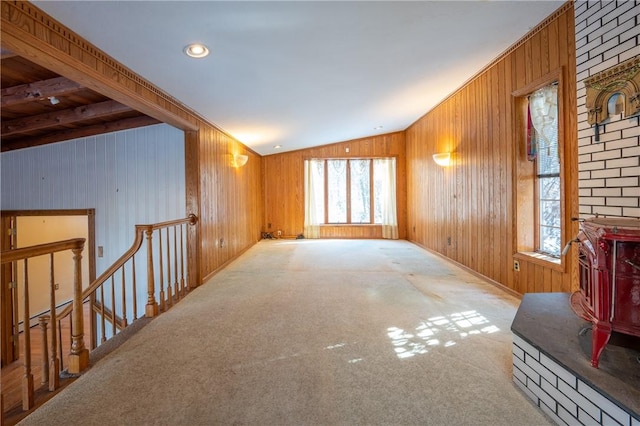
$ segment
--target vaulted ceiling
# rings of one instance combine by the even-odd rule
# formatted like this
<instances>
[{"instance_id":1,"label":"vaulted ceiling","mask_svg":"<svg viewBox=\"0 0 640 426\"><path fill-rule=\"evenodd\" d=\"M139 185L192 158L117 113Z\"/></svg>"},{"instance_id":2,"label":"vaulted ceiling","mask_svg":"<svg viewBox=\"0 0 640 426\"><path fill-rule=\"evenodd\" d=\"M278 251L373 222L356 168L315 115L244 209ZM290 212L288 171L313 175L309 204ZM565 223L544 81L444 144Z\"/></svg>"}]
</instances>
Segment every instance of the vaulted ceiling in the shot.
<instances>
[{"instance_id":1,"label":"vaulted ceiling","mask_svg":"<svg viewBox=\"0 0 640 426\"><path fill-rule=\"evenodd\" d=\"M36 5L74 31L261 155L319 145L405 129L564 3L559 1L508 1L476 0L472 1L361 2L131 1L124 2L104 1L34 1ZM156 123L154 119L2 49L2 151ZM190 59L182 53L183 48L192 41L207 44L213 53L205 59Z\"/></svg>"}]
</instances>

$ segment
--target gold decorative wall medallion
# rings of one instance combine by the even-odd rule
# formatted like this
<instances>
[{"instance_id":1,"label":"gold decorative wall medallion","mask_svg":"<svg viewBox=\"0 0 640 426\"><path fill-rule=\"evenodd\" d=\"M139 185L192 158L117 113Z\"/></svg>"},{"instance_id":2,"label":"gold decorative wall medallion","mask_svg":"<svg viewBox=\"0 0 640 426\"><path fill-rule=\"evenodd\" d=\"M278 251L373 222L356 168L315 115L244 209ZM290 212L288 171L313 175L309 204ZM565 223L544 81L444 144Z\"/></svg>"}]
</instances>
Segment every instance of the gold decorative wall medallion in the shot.
<instances>
[{"instance_id":1,"label":"gold decorative wall medallion","mask_svg":"<svg viewBox=\"0 0 640 426\"><path fill-rule=\"evenodd\" d=\"M608 69L600 72L584 81L587 90L586 95L586 107L588 112L588 116L587 120L589 124L596 125L596 133L597 131L597 126L607 119L609 116L608 104L613 95L619 94L623 99L622 105L623 109L623 117L630 117L640 113L640 54L634 57Z\"/></svg>"}]
</instances>

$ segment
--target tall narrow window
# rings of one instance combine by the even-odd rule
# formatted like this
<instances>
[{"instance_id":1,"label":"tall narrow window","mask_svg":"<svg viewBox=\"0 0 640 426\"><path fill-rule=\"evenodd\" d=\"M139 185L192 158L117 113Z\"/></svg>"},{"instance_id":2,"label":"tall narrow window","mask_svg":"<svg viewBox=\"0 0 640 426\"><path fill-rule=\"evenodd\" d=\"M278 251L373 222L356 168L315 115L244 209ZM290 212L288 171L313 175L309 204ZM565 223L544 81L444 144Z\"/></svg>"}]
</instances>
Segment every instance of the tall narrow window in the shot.
<instances>
[{"instance_id":1,"label":"tall narrow window","mask_svg":"<svg viewBox=\"0 0 640 426\"><path fill-rule=\"evenodd\" d=\"M350 168L350 175L351 223L371 223L371 202L370 179L370 170L371 160L349 160Z\"/></svg>"},{"instance_id":2,"label":"tall narrow window","mask_svg":"<svg viewBox=\"0 0 640 426\"><path fill-rule=\"evenodd\" d=\"M326 210L328 223L347 223L347 160L326 160L327 198L327 206Z\"/></svg>"},{"instance_id":3,"label":"tall narrow window","mask_svg":"<svg viewBox=\"0 0 640 426\"><path fill-rule=\"evenodd\" d=\"M558 90L557 83L537 90L529 96L528 156L529 160L535 162L536 201L535 206L537 220L536 233L536 251L553 256L559 257L561 252L561 190L560 163L558 139Z\"/></svg>"}]
</instances>

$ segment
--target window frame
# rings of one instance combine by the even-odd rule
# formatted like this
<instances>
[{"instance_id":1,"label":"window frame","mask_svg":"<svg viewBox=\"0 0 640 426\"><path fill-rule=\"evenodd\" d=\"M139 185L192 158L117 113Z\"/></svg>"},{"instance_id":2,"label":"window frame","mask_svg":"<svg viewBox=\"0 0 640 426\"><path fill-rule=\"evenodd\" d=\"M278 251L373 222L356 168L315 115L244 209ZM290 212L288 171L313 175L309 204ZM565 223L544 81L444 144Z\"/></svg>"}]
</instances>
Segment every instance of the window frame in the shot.
<instances>
[{"instance_id":1,"label":"window frame","mask_svg":"<svg viewBox=\"0 0 640 426\"><path fill-rule=\"evenodd\" d=\"M304 160L309 160L322 161L324 169L323 182L323 196L324 214L320 226L383 226L382 222L375 222L375 198L374 161L380 159L393 159L397 162L397 156L392 155L386 156L365 156L343 157L305 157ZM349 199L348 201L347 222L328 222L328 188L327 183L328 179L327 170L327 160L347 160L347 172L350 178L351 171L349 161L352 160L369 160L369 166L370 216L370 222L351 222L351 189L350 180L347 180L347 187ZM397 186L397 176L396 178L396 188Z\"/></svg>"},{"instance_id":2,"label":"window frame","mask_svg":"<svg viewBox=\"0 0 640 426\"><path fill-rule=\"evenodd\" d=\"M552 85L558 86L557 93L557 97L556 101L558 105L557 140L558 159L559 167L558 173L548 174L550 173L542 174L539 171L539 153L533 162L533 166L535 171L534 178L534 252L540 255L551 257L555 259L560 258L560 254L556 255L543 250L541 247L542 226L541 219L541 206L542 202L540 190L541 184L541 179L558 177L560 181L560 190L559 188L560 198L559 200L562 213L562 181L562 164L560 156L561 145L560 134L560 92L559 81L554 81L549 84L546 84L541 87ZM560 226L561 248L560 253L562 250L562 219ZM527 97L533 93L539 89L534 89Z\"/></svg>"},{"instance_id":3,"label":"window frame","mask_svg":"<svg viewBox=\"0 0 640 426\"><path fill-rule=\"evenodd\" d=\"M373 163L374 158L366 157L350 157L348 158L322 158L324 165L324 222L320 225L329 225L333 226L348 225L382 225L375 223L374 198L374 178L373 174L374 170ZM351 160L369 160L369 218L369 222L352 222L351 211L352 198L351 195ZM328 172L328 161L346 161L346 202L347 206L346 211L346 222L329 222L329 192L328 183L329 179Z\"/></svg>"},{"instance_id":4,"label":"window frame","mask_svg":"<svg viewBox=\"0 0 640 426\"><path fill-rule=\"evenodd\" d=\"M541 227L543 226L541 222L541 210L540 203L541 205L540 184L540 179L542 175L536 173L534 181L535 183L534 207L535 211L534 216L534 252L555 258L559 258L560 255L557 256L541 249L540 247L541 237ZM558 177L560 180L560 184L562 187L562 179L560 171L558 174L549 175L549 174L542 176L545 178ZM561 219L560 231L562 239L562 221ZM561 209L562 211L562 196L560 198Z\"/></svg>"},{"instance_id":5,"label":"window frame","mask_svg":"<svg viewBox=\"0 0 640 426\"><path fill-rule=\"evenodd\" d=\"M562 272L566 272L566 262L563 255L556 257L550 254L540 251L539 243L540 237L539 198L537 162L529 162L526 156L527 110L528 96L540 88L556 83L558 87L558 154L560 166L559 174L560 182L560 225L561 247L568 241L569 224L566 218L567 207L566 202L567 196L566 187L568 168L565 162L564 148L566 144L564 135L565 121L565 115L563 69L559 68L511 93L515 116L514 123L515 146L513 151L515 171L514 176L514 238L514 260L524 260L544 266Z\"/></svg>"}]
</instances>

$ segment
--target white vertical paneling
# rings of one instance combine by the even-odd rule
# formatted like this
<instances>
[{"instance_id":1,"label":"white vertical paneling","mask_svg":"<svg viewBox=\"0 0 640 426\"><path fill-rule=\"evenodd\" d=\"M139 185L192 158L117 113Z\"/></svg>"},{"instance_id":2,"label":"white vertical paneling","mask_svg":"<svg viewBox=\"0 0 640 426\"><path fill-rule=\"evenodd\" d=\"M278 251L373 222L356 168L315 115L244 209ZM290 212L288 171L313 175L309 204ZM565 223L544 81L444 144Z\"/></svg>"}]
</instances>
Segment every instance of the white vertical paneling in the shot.
<instances>
[{"instance_id":1,"label":"white vertical paneling","mask_svg":"<svg viewBox=\"0 0 640 426\"><path fill-rule=\"evenodd\" d=\"M96 259L97 274L101 273L117 259L133 242L135 224L152 223L186 217L185 200L184 137L183 132L168 125L162 124L85 138L39 147L7 152L0 155L1 179L0 209L7 210L96 209L96 246L104 246L104 257Z\"/></svg>"}]
</instances>

